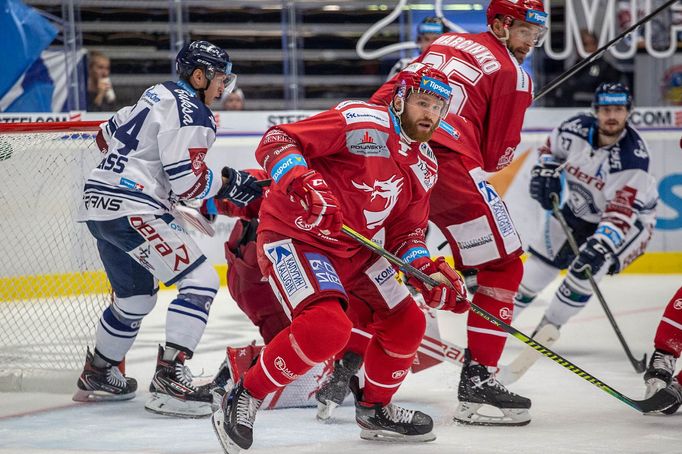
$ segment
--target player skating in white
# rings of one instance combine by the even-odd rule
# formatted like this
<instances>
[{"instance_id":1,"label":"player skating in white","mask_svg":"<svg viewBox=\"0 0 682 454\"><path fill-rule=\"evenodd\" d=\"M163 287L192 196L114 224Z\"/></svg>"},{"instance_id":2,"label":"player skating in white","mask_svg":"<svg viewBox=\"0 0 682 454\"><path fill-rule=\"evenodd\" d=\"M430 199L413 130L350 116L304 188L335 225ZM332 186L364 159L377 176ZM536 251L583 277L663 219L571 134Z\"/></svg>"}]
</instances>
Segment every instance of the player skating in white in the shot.
<instances>
[{"instance_id":1,"label":"player skating in white","mask_svg":"<svg viewBox=\"0 0 682 454\"><path fill-rule=\"evenodd\" d=\"M555 294L536 331L547 324L552 324L558 329L583 308L593 294L585 272L588 268L597 282L606 274L615 274L620 272L645 251L655 223L655 208L658 198L655 179L649 172L649 154L646 144L640 135L627 121L633 103L629 89L621 84L602 83L596 91L593 106L595 115L577 115L567 120L552 132L545 145L541 147L538 164L533 168L530 189L531 197L548 210L552 209L552 194L560 195L564 176L568 187L566 202L561 211L579 246L579 255L575 256L569 246L566 235L555 217L547 213L542 231L537 240L531 243L529 250L531 254L524 267L524 275L515 300L515 317L564 269L568 269L568 274Z\"/></svg>"},{"instance_id":2,"label":"player skating in white","mask_svg":"<svg viewBox=\"0 0 682 454\"><path fill-rule=\"evenodd\" d=\"M236 77L231 71L231 61L225 51L205 41L195 41L183 47L175 60L179 81L158 84L147 89L136 104L119 110L109 121L103 124L96 141L105 154L99 166L91 172L85 184L79 215L97 241L98 251L115 294L114 301L102 314L97 328L95 353L87 352L85 366L72 399L80 401L133 399L137 386L135 379L124 377L117 368L134 342L142 320L155 306L160 281L178 287L178 295L168 306L165 349L160 345L155 375L149 389L153 395L144 407L157 413L202 416L210 414L212 397L209 390L196 387L184 362L191 357L204 331L212 301L219 287L219 277L174 214L173 207L178 201L211 197L226 198L243 205L263 193L253 176L227 168L209 169L204 160L215 140L216 127L214 117L208 106L234 84Z\"/></svg>"}]
</instances>

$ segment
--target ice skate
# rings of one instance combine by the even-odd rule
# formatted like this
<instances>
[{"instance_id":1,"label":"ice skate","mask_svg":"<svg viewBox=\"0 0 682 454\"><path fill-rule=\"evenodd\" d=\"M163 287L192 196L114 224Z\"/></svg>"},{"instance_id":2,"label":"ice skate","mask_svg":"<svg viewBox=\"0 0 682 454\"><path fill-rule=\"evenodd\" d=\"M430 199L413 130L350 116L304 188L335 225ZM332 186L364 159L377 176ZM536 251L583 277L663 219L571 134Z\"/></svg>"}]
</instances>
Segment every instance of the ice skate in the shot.
<instances>
[{"instance_id":1,"label":"ice skate","mask_svg":"<svg viewBox=\"0 0 682 454\"><path fill-rule=\"evenodd\" d=\"M179 352L174 360L168 361L163 359L164 349L159 346L156 370L150 386L151 395L145 405L145 409L151 412L169 416L173 416L185 418L198 418L210 416L213 397L210 384L202 386L195 386L192 382L192 375L188 367L184 366L185 352Z\"/></svg>"},{"instance_id":2,"label":"ice skate","mask_svg":"<svg viewBox=\"0 0 682 454\"><path fill-rule=\"evenodd\" d=\"M494 425L519 426L528 424L531 419L528 410L531 406L531 400L508 391L497 379L494 373L490 372L486 366L478 364L472 364L468 349L465 353L465 362L461 375L458 391L459 404L454 418L455 422L472 425Z\"/></svg>"},{"instance_id":3,"label":"ice skate","mask_svg":"<svg viewBox=\"0 0 682 454\"><path fill-rule=\"evenodd\" d=\"M315 396L318 403L317 419L323 421L329 420L335 408L343 403L346 397L350 394L349 384L350 378L357 373L362 364L362 357L354 352L347 351L341 360L335 362L334 370L325 383L320 388Z\"/></svg>"},{"instance_id":4,"label":"ice skate","mask_svg":"<svg viewBox=\"0 0 682 454\"><path fill-rule=\"evenodd\" d=\"M212 420L213 428L225 454L236 454L242 449L249 449L253 442L253 426L257 411L262 404L262 400L256 399L250 395L241 382L239 382L230 393L224 396L219 409L213 413Z\"/></svg>"},{"instance_id":5,"label":"ice skate","mask_svg":"<svg viewBox=\"0 0 682 454\"><path fill-rule=\"evenodd\" d=\"M125 377L116 366L111 366L100 368L93 365L94 356L88 348L86 355L86 360L84 368L77 382L77 389L72 397L73 401L84 402L107 401L116 401L134 399L137 387L137 381L133 378Z\"/></svg>"},{"instance_id":6,"label":"ice skate","mask_svg":"<svg viewBox=\"0 0 682 454\"><path fill-rule=\"evenodd\" d=\"M659 391L667 387L673 383L673 376L675 369L676 358L671 354L656 349L651 358L643 377L646 387L645 398L649 398ZM678 404L661 411L661 413L668 414L674 414L679 408L681 404Z\"/></svg>"}]
</instances>

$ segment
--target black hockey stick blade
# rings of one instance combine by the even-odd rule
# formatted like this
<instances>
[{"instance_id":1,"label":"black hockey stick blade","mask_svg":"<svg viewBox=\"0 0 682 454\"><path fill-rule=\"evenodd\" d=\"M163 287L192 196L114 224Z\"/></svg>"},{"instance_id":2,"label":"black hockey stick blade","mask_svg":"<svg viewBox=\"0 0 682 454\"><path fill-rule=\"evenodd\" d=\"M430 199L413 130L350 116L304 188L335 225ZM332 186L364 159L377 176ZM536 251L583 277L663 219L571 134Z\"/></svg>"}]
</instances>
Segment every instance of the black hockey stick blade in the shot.
<instances>
[{"instance_id":1,"label":"black hockey stick blade","mask_svg":"<svg viewBox=\"0 0 682 454\"><path fill-rule=\"evenodd\" d=\"M649 398L638 402L642 412L647 413L665 410L666 409L674 405L678 405L682 403L682 396L679 391L671 386L665 388L660 390Z\"/></svg>"},{"instance_id":2,"label":"black hockey stick blade","mask_svg":"<svg viewBox=\"0 0 682 454\"><path fill-rule=\"evenodd\" d=\"M628 405L632 408L643 413L663 410L677 403L677 397L672 393L658 393L648 399L642 400L631 399L590 374L551 350L536 342L531 338L473 303L470 303L470 310L504 331L533 348L540 353L609 394ZM351 228L343 224L341 231L377 254L385 258L406 273L411 275L425 283L434 287L438 285L437 281L409 264Z\"/></svg>"}]
</instances>

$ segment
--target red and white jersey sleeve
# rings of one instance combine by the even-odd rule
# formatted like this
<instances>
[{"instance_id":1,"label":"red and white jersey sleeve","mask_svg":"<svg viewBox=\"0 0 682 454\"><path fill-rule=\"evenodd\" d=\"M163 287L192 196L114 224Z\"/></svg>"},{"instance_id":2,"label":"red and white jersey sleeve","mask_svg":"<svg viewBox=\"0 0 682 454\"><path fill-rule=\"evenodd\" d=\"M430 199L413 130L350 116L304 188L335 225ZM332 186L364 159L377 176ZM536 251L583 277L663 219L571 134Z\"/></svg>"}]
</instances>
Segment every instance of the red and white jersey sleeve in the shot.
<instances>
[{"instance_id":1,"label":"red and white jersey sleeve","mask_svg":"<svg viewBox=\"0 0 682 454\"><path fill-rule=\"evenodd\" d=\"M416 61L430 64L446 74L453 89L453 97L446 123L455 128L455 134L447 128L439 128L432 138L433 142L465 155L472 159L485 171L492 172L502 169L510 163L519 142L525 112L532 102L533 91L531 78L502 43L490 32L475 34L447 33L438 38ZM395 78L383 85L369 101L379 103L388 103L395 83Z\"/></svg>"}]
</instances>

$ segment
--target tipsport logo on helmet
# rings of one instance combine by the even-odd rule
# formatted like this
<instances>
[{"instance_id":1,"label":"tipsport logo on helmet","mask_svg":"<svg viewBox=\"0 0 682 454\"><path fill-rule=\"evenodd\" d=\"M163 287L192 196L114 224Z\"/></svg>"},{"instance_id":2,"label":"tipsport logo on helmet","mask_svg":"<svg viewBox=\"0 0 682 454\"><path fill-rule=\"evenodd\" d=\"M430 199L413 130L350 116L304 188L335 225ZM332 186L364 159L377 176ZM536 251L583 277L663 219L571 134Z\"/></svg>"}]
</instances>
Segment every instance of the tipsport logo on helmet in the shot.
<instances>
[{"instance_id":1,"label":"tipsport logo on helmet","mask_svg":"<svg viewBox=\"0 0 682 454\"><path fill-rule=\"evenodd\" d=\"M423 76L421 80L419 89L425 91L432 92L440 96L446 100L450 98L452 90L450 86L433 78L427 76Z\"/></svg>"},{"instance_id":2,"label":"tipsport logo on helmet","mask_svg":"<svg viewBox=\"0 0 682 454\"><path fill-rule=\"evenodd\" d=\"M548 17L547 13L541 11L529 9L526 12L525 22L529 23L544 26L546 25L547 17Z\"/></svg>"},{"instance_id":3,"label":"tipsport logo on helmet","mask_svg":"<svg viewBox=\"0 0 682 454\"><path fill-rule=\"evenodd\" d=\"M597 96L597 105L628 105L627 93L602 93Z\"/></svg>"}]
</instances>

